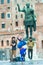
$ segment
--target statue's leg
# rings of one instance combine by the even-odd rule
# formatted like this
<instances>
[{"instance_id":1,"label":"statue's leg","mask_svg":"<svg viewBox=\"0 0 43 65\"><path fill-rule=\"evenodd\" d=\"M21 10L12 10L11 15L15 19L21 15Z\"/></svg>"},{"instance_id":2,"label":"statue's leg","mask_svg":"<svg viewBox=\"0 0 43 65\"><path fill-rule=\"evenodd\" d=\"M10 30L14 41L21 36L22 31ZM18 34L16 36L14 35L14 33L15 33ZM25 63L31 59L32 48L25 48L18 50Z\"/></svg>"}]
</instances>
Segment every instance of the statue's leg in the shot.
<instances>
[{"instance_id":1,"label":"statue's leg","mask_svg":"<svg viewBox=\"0 0 43 65\"><path fill-rule=\"evenodd\" d=\"M26 26L26 38L28 38L28 26Z\"/></svg>"},{"instance_id":2,"label":"statue's leg","mask_svg":"<svg viewBox=\"0 0 43 65\"><path fill-rule=\"evenodd\" d=\"M36 21L34 24L34 31L36 31Z\"/></svg>"},{"instance_id":3,"label":"statue's leg","mask_svg":"<svg viewBox=\"0 0 43 65\"><path fill-rule=\"evenodd\" d=\"M30 37L32 37L32 26L30 26Z\"/></svg>"}]
</instances>

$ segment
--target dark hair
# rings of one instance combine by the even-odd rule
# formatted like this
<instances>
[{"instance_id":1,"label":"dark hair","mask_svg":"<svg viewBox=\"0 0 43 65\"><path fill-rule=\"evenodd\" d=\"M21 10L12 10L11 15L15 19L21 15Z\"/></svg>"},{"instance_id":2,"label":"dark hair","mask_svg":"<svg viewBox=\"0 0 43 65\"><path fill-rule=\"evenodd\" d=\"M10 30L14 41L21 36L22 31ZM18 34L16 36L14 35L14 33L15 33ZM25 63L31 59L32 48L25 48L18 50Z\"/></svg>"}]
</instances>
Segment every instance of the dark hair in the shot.
<instances>
[{"instance_id":1,"label":"dark hair","mask_svg":"<svg viewBox=\"0 0 43 65\"><path fill-rule=\"evenodd\" d=\"M12 37L12 39L14 38L16 37Z\"/></svg>"},{"instance_id":2,"label":"dark hair","mask_svg":"<svg viewBox=\"0 0 43 65\"><path fill-rule=\"evenodd\" d=\"M32 39L32 37L28 38L31 39Z\"/></svg>"},{"instance_id":3,"label":"dark hair","mask_svg":"<svg viewBox=\"0 0 43 65\"><path fill-rule=\"evenodd\" d=\"M14 39L16 38L14 37L12 37L12 41L13 44L15 40L13 40Z\"/></svg>"},{"instance_id":4,"label":"dark hair","mask_svg":"<svg viewBox=\"0 0 43 65\"><path fill-rule=\"evenodd\" d=\"M32 42L32 37L29 38L30 42Z\"/></svg>"}]
</instances>

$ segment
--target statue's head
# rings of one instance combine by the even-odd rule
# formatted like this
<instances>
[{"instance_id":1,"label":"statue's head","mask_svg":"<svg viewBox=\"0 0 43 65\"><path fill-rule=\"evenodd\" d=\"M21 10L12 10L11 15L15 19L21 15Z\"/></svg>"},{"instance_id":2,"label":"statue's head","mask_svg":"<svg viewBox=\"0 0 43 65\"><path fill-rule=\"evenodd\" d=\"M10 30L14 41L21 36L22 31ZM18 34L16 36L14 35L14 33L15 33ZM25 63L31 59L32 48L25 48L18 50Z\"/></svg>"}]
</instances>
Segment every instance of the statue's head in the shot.
<instances>
[{"instance_id":1,"label":"statue's head","mask_svg":"<svg viewBox=\"0 0 43 65\"><path fill-rule=\"evenodd\" d=\"M30 3L26 3L27 8L29 8L30 7Z\"/></svg>"}]
</instances>

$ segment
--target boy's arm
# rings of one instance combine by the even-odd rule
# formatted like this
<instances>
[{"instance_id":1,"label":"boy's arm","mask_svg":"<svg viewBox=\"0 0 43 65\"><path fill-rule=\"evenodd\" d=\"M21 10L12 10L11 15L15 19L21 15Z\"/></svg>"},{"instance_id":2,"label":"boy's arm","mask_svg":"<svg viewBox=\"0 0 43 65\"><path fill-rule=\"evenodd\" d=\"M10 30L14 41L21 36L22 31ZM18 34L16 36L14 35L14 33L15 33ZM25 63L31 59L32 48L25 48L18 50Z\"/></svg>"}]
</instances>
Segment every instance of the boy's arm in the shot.
<instances>
[{"instance_id":1,"label":"boy's arm","mask_svg":"<svg viewBox=\"0 0 43 65\"><path fill-rule=\"evenodd\" d=\"M20 42L22 40L18 38L17 38Z\"/></svg>"},{"instance_id":2,"label":"boy's arm","mask_svg":"<svg viewBox=\"0 0 43 65\"><path fill-rule=\"evenodd\" d=\"M16 41L16 46L17 44L17 39Z\"/></svg>"}]
</instances>

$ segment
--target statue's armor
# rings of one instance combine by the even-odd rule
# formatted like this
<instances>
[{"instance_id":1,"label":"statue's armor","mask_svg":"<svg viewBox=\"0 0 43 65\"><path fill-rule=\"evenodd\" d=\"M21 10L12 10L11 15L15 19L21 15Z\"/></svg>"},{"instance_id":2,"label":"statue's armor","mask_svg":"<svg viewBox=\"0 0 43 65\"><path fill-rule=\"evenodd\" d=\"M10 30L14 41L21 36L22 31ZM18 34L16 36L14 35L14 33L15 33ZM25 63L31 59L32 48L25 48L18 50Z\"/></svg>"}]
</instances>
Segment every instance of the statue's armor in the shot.
<instances>
[{"instance_id":1,"label":"statue's armor","mask_svg":"<svg viewBox=\"0 0 43 65\"><path fill-rule=\"evenodd\" d=\"M33 23L33 18L31 13L31 9L27 8L25 11L25 16L24 25L28 25L27 26L29 25L33 25L34 21Z\"/></svg>"}]
</instances>

